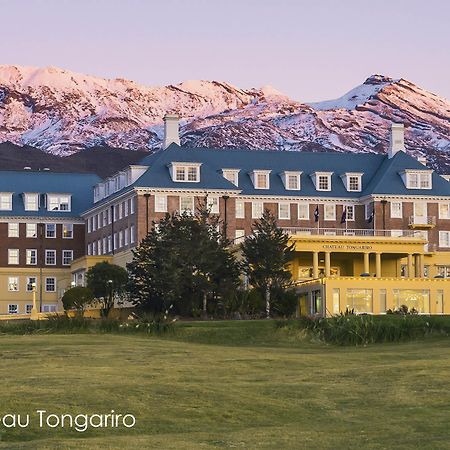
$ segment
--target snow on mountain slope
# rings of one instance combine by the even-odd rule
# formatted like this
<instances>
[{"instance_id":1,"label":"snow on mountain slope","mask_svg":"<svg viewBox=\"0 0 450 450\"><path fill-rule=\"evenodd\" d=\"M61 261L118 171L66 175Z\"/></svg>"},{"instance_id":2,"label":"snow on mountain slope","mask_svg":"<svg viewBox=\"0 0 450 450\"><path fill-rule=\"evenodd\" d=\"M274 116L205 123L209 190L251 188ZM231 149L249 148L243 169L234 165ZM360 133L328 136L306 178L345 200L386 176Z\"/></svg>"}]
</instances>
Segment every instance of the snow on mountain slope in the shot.
<instances>
[{"instance_id":1,"label":"snow on mountain slope","mask_svg":"<svg viewBox=\"0 0 450 450\"><path fill-rule=\"evenodd\" d=\"M224 82L210 81L186 81L180 84L161 87L148 87L123 79L103 79L56 68L30 68L15 66L0 66L0 142L9 141L19 145L30 145L50 153L63 156L98 145L130 149L154 149L160 147L162 136L162 118L166 112L179 114L182 118L182 144L190 146L242 147L254 149L296 150L366 152L386 152L391 122L403 122L406 126L406 144L409 152L417 156L426 155L433 167L450 174L450 102L423 89L404 79L396 80L380 75L374 75L339 99L317 103L305 104L295 102L269 86L258 89L241 89Z\"/></svg>"}]
</instances>

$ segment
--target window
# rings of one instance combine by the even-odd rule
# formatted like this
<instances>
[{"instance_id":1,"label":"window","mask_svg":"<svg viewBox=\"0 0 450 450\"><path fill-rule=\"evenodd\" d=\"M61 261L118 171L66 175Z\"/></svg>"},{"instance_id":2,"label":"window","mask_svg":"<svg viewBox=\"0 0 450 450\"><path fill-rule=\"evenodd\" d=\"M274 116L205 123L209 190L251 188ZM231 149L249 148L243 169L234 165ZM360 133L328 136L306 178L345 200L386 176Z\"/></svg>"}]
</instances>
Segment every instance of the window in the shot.
<instances>
[{"instance_id":1,"label":"window","mask_svg":"<svg viewBox=\"0 0 450 450\"><path fill-rule=\"evenodd\" d=\"M87 229L88 233L91 233L92 231L92 226L93 218L91 217L89 218L88 218L86 222L87 222Z\"/></svg>"},{"instance_id":2,"label":"window","mask_svg":"<svg viewBox=\"0 0 450 450\"><path fill-rule=\"evenodd\" d=\"M19 249L8 249L8 264L11 265L18 265L19 263Z\"/></svg>"},{"instance_id":3,"label":"window","mask_svg":"<svg viewBox=\"0 0 450 450\"><path fill-rule=\"evenodd\" d=\"M123 207L122 203L119 203L116 207L118 211L118 218L119 220L123 218Z\"/></svg>"},{"instance_id":4,"label":"window","mask_svg":"<svg viewBox=\"0 0 450 450\"><path fill-rule=\"evenodd\" d=\"M215 214L219 214L219 198L217 197L208 197L207 200L207 206L211 213Z\"/></svg>"},{"instance_id":5,"label":"window","mask_svg":"<svg viewBox=\"0 0 450 450\"><path fill-rule=\"evenodd\" d=\"M373 312L373 289L347 289L347 295L346 302L347 300L346 306L348 310L354 310L355 313L369 313Z\"/></svg>"},{"instance_id":6,"label":"window","mask_svg":"<svg viewBox=\"0 0 450 450\"><path fill-rule=\"evenodd\" d=\"M394 307L398 309L403 305L407 306L409 310L414 309L420 313L429 313L430 309L430 294L428 290L401 289L394 289L393 292Z\"/></svg>"},{"instance_id":7,"label":"window","mask_svg":"<svg viewBox=\"0 0 450 450\"><path fill-rule=\"evenodd\" d=\"M235 202L236 208L236 218L245 218L245 205L244 201L240 200L236 200L236 204Z\"/></svg>"},{"instance_id":8,"label":"window","mask_svg":"<svg viewBox=\"0 0 450 450\"><path fill-rule=\"evenodd\" d=\"M103 225L104 227L107 226L108 223L109 209L105 209L103 212Z\"/></svg>"},{"instance_id":9,"label":"window","mask_svg":"<svg viewBox=\"0 0 450 450\"><path fill-rule=\"evenodd\" d=\"M333 288L332 293L333 315L334 314L339 314L340 312L340 289L338 288Z\"/></svg>"},{"instance_id":10,"label":"window","mask_svg":"<svg viewBox=\"0 0 450 450\"><path fill-rule=\"evenodd\" d=\"M70 265L73 260L73 250L63 250L62 253L62 264L65 265Z\"/></svg>"},{"instance_id":11,"label":"window","mask_svg":"<svg viewBox=\"0 0 450 450\"><path fill-rule=\"evenodd\" d=\"M439 231L439 247L450 247L450 231Z\"/></svg>"},{"instance_id":12,"label":"window","mask_svg":"<svg viewBox=\"0 0 450 450\"><path fill-rule=\"evenodd\" d=\"M167 212L167 196L165 195L155 195L155 212Z\"/></svg>"},{"instance_id":13,"label":"window","mask_svg":"<svg viewBox=\"0 0 450 450\"><path fill-rule=\"evenodd\" d=\"M29 238L36 238L37 236L37 224L33 223L27 223L26 226L26 237Z\"/></svg>"},{"instance_id":14,"label":"window","mask_svg":"<svg viewBox=\"0 0 450 450\"><path fill-rule=\"evenodd\" d=\"M42 307L42 311L46 313L52 313L57 312L58 306L55 304L44 304Z\"/></svg>"},{"instance_id":15,"label":"window","mask_svg":"<svg viewBox=\"0 0 450 450\"><path fill-rule=\"evenodd\" d=\"M245 235L245 230L240 229L236 229L235 232L235 244L239 244L244 241Z\"/></svg>"},{"instance_id":16,"label":"window","mask_svg":"<svg viewBox=\"0 0 450 450\"><path fill-rule=\"evenodd\" d=\"M450 278L450 265L446 266L442 265L443 266L437 266L437 271L439 276L446 278Z\"/></svg>"},{"instance_id":17,"label":"window","mask_svg":"<svg viewBox=\"0 0 450 450\"><path fill-rule=\"evenodd\" d=\"M56 279L53 277L46 277L45 280L45 291L48 292L56 292Z\"/></svg>"},{"instance_id":18,"label":"window","mask_svg":"<svg viewBox=\"0 0 450 450\"><path fill-rule=\"evenodd\" d=\"M309 220L309 204L307 203L299 203L298 206L298 219L301 220Z\"/></svg>"},{"instance_id":19,"label":"window","mask_svg":"<svg viewBox=\"0 0 450 450\"><path fill-rule=\"evenodd\" d=\"M318 179L318 190L325 191L329 190L329 177L327 176L319 176Z\"/></svg>"},{"instance_id":20,"label":"window","mask_svg":"<svg viewBox=\"0 0 450 450\"><path fill-rule=\"evenodd\" d=\"M107 249L108 253L112 252L112 236L110 235L108 235L107 240Z\"/></svg>"},{"instance_id":21,"label":"window","mask_svg":"<svg viewBox=\"0 0 450 450\"><path fill-rule=\"evenodd\" d=\"M270 171L253 171L252 176L253 181L255 189L269 189L269 175Z\"/></svg>"},{"instance_id":22,"label":"window","mask_svg":"<svg viewBox=\"0 0 450 450\"><path fill-rule=\"evenodd\" d=\"M127 217L129 212L129 209L128 200L125 200L124 203L124 217Z\"/></svg>"},{"instance_id":23,"label":"window","mask_svg":"<svg viewBox=\"0 0 450 450\"><path fill-rule=\"evenodd\" d=\"M252 218L255 219L259 219L262 217L263 213L263 202L257 201L259 202L252 202Z\"/></svg>"},{"instance_id":24,"label":"window","mask_svg":"<svg viewBox=\"0 0 450 450\"><path fill-rule=\"evenodd\" d=\"M406 170L401 174L407 188L410 189L432 189L432 171L410 171Z\"/></svg>"},{"instance_id":25,"label":"window","mask_svg":"<svg viewBox=\"0 0 450 450\"><path fill-rule=\"evenodd\" d=\"M35 289L36 289L37 285L37 278L35 277L27 277L26 291L28 292L32 292L33 290L33 284Z\"/></svg>"},{"instance_id":26,"label":"window","mask_svg":"<svg viewBox=\"0 0 450 450\"><path fill-rule=\"evenodd\" d=\"M50 211L70 211L71 209L71 196L69 195L61 195L47 194L47 210Z\"/></svg>"},{"instance_id":27,"label":"window","mask_svg":"<svg viewBox=\"0 0 450 450\"><path fill-rule=\"evenodd\" d=\"M102 247L102 243L100 238L97 242L97 251L98 255L102 255L103 254Z\"/></svg>"},{"instance_id":28,"label":"window","mask_svg":"<svg viewBox=\"0 0 450 450\"><path fill-rule=\"evenodd\" d=\"M19 223L8 223L8 237L19 237Z\"/></svg>"},{"instance_id":29,"label":"window","mask_svg":"<svg viewBox=\"0 0 450 450\"><path fill-rule=\"evenodd\" d=\"M374 210L374 203L368 203L370 204L365 204L365 219L368 220L372 217Z\"/></svg>"},{"instance_id":30,"label":"window","mask_svg":"<svg viewBox=\"0 0 450 450\"><path fill-rule=\"evenodd\" d=\"M390 205L390 210L391 218L401 218L403 217L402 206L402 202L391 202Z\"/></svg>"},{"instance_id":31,"label":"window","mask_svg":"<svg viewBox=\"0 0 450 450\"><path fill-rule=\"evenodd\" d=\"M31 314L33 307L33 305L31 304L26 304L26 308L25 310L26 314Z\"/></svg>"},{"instance_id":32,"label":"window","mask_svg":"<svg viewBox=\"0 0 450 450\"><path fill-rule=\"evenodd\" d=\"M39 194L35 193L25 193L24 196L24 209L27 211L37 211L39 208Z\"/></svg>"},{"instance_id":33,"label":"window","mask_svg":"<svg viewBox=\"0 0 450 450\"><path fill-rule=\"evenodd\" d=\"M87 255L90 256L92 255L92 245L93 244L89 243L87 245Z\"/></svg>"},{"instance_id":34,"label":"window","mask_svg":"<svg viewBox=\"0 0 450 450\"><path fill-rule=\"evenodd\" d=\"M29 265L36 265L37 263L37 250L35 249L27 249L26 252L26 264Z\"/></svg>"},{"instance_id":35,"label":"window","mask_svg":"<svg viewBox=\"0 0 450 450\"><path fill-rule=\"evenodd\" d=\"M56 250L45 250L45 264L48 265L56 265Z\"/></svg>"},{"instance_id":36,"label":"window","mask_svg":"<svg viewBox=\"0 0 450 450\"><path fill-rule=\"evenodd\" d=\"M290 219L290 204L288 203L279 203L278 208L278 215L279 219Z\"/></svg>"},{"instance_id":37,"label":"window","mask_svg":"<svg viewBox=\"0 0 450 450\"><path fill-rule=\"evenodd\" d=\"M300 189L300 185L299 180L300 176L298 175L289 174L288 176L287 174L287 189L290 190L298 190Z\"/></svg>"},{"instance_id":38,"label":"window","mask_svg":"<svg viewBox=\"0 0 450 450\"><path fill-rule=\"evenodd\" d=\"M124 244L126 247L129 243L129 228L126 228L124 231Z\"/></svg>"},{"instance_id":39,"label":"window","mask_svg":"<svg viewBox=\"0 0 450 450\"><path fill-rule=\"evenodd\" d=\"M386 293L386 289L380 289L379 293L380 307L380 313L385 313L386 311L386 299L387 295Z\"/></svg>"},{"instance_id":40,"label":"window","mask_svg":"<svg viewBox=\"0 0 450 450\"><path fill-rule=\"evenodd\" d=\"M334 204L325 204L324 207L324 220L336 220L336 208Z\"/></svg>"},{"instance_id":41,"label":"window","mask_svg":"<svg viewBox=\"0 0 450 450\"><path fill-rule=\"evenodd\" d=\"M113 238L114 244L114 249L117 249L118 247L118 233L114 233L114 240Z\"/></svg>"},{"instance_id":42,"label":"window","mask_svg":"<svg viewBox=\"0 0 450 450\"><path fill-rule=\"evenodd\" d=\"M73 224L63 224L62 227L62 237L65 239L72 239L73 237Z\"/></svg>"},{"instance_id":43,"label":"window","mask_svg":"<svg viewBox=\"0 0 450 450\"><path fill-rule=\"evenodd\" d=\"M187 165L189 164L181 165L173 164L171 167L171 172L173 181L178 182L200 182L200 164L193 164Z\"/></svg>"},{"instance_id":44,"label":"window","mask_svg":"<svg viewBox=\"0 0 450 450\"><path fill-rule=\"evenodd\" d=\"M15 276L11 277L8 277L8 291L13 292L18 292L19 290L19 277Z\"/></svg>"},{"instance_id":45,"label":"window","mask_svg":"<svg viewBox=\"0 0 450 450\"><path fill-rule=\"evenodd\" d=\"M332 172L314 172L311 176L312 179L314 183L316 190L321 191L331 191L331 180Z\"/></svg>"},{"instance_id":46,"label":"window","mask_svg":"<svg viewBox=\"0 0 450 450\"><path fill-rule=\"evenodd\" d=\"M345 206L346 210L346 220L349 221L354 221L355 219L355 206L353 205L347 205Z\"/></svg>"},{"instance_id":47,"label":"window","mask_svg":"<svg viewBox=\"0 0 450 450\"><path fill-rule=\"evenodd\" d=\"M448 203L440 203L439 206L439 219L450 219L450 204Z\"/></svg>"},{"instance_id":48,"label":"window","mask_svg":"<svg viewBox=\"0 0 450 450\"><path fill-rule=\"evenodd\" d=\"M52 223L53 224L47 224L45 225L46 233L46 238L56 238L56 224Z\"/></svg>"},{"instance_id":49,"label":"window","mask_svg":"<svg viewBox=\"0 0 450 450\"><path fill-rule=\"evenodd\" d=\"M16 304L9 304L8 307L8 314L18 314L18 305Z\"/></svg>"},{"instance_id":50,"label":"window","mask_svg":"<svg viewBox=\"0 0 450 450\"><path fill-rule=\"evenodd\" d=\"M119 248L123 247L123 232L121 229L119 232Z\"/></svg>"},{"instance_id":51,"label":"window","mask_svg":"<svg viewBox=\"0 0 450 450\"><path fill-rule=\"evenodd\" d=\"M131 225L130 228L130 244L134 244L135 240L135 235L134 231L135 229L134 225Z\"/></svg>"},{"instance_id":52,"label":"window","mask_svg":"<svg viewBox=\"0 0 450 450\"><path fill-rule=\"evenodd\" d=\"M130 200L130 214L134 214L135 212L135 201L136 197L132 197Z\"/></svg>"},{"instance_id":53,"label":"window","mask_svg":"<svg viewBox=\"0 0 450 450\"><path fill-rule=\"evenodd\" d=\"M193 213L194 211L194 197L190 196L181 196L180 199L180 212L182 213L186 212L187 213Z\"/></svg>"},{"instance_id":54,"label":"window","mask_svg":"<svg viewBox=\"0 0 450 450\"><path fill-rule=\"evenodd\" d=\"M362 177L353 175L348 177L348 191L353 191L357 192L361 191L361 178Z\"/></svg>"},{"instance_id":55,"label":"window","mask_svg":"<svg viewBox=\"0 0 450 450\"><path fill-rule=\"evenodd\" d=\"M236 186L238 186L238 178L239 170L223 170L222 172L225 179L226 179Z\"/></svg>"},{"instance_id":56,"label":"window","mask_svg":"<svg viewBox=\"0 0 450 450\"><path fill-rule=\"evenodd\" d=\"M0 193L0 210L4 210L8 211L12 210L12 193Z\"/></svg>"}]
</instances>

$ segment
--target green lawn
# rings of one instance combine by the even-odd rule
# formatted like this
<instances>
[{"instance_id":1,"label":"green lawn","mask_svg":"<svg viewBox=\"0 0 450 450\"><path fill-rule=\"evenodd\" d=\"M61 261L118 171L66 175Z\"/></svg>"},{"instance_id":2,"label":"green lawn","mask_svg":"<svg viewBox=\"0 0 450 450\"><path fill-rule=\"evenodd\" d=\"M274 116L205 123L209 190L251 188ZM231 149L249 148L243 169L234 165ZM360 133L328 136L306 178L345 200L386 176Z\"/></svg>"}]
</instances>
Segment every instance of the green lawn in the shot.
<instances>
[{"instance_id":1,"label":"green lawn","mask_svg":"<svg viewBox=\"0 0 450 450\"><path fill-rule=\"evenodd\" d=\"M36 425L24 430L6 430L0 426L0 448L15 449L71 448L76 449L114 448L129 449L214 449L218 448L267 449L337 448L354 449L449 448L450 386L450 341L446 339L409 343L376 345L365 348L334 347L311 343L281 331L275 331L272 322L254 322L183 323L174 335L158 338L144 336L104 334L0 336L0 377L2 381L0 408L0 416L12 412L25 414L40 409L58 413L107 413L112 409L133 414L138 418L135 429L77 431L38 429Z\"/></svg>"}]
</instances>

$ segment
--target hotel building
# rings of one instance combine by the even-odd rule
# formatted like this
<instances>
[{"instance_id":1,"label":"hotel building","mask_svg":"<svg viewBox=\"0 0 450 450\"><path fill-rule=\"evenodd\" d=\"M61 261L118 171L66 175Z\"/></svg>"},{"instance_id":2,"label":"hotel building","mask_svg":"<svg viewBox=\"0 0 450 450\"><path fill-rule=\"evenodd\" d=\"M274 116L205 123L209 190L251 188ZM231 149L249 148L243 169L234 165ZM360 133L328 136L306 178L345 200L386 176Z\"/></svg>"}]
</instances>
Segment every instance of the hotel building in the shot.
<instances>
[{"instance_id":1,"label":"hotel building","mask_svg":"<svg viewBox=\"0 0 450 450\"><path fill-rule=\"evenodd\" d=\"M148 232L166 213L192 211L206 197L213 214L218 214L224 223L228 237L238 243L251 232L252 223L260 218L264 209L269 209L290 235L295 247L295 256L291 268L299 297L299 314L331 315L349 308L361 313L383 313L404 304L426 314L450 313L450 182L407 154L404 146L403 125L392 125L390 146L387 154L368 154L285 152L181 147L178 135L178 117L166 115L164 148L146 157L137 165L132 165L104 180L87 179L84 186L86 197L84 207L76 208L78 224L84 228L85 236L76 243L82 243L83 250L74 252L74 260L64 272L64 282L59 283L62 288L73 283L84 285L86 270L98 261L106 260L123 266L132 259L132 250ZM5 192L14 190L3 183ZM35 188L39 192L51 192Z\"/></svg>"}]
</instances>

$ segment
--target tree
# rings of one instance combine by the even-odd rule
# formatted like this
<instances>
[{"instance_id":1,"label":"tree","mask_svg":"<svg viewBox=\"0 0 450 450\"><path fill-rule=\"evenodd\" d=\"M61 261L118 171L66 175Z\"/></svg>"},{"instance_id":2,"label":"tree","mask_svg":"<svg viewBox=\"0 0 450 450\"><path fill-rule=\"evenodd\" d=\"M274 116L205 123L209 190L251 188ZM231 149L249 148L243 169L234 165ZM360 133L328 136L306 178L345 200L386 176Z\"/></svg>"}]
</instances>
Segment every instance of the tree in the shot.
<instances>
[{"instance_id":1,"label":"tree","mask_svg":"<svg viewBox=\"0 0 450 450\"><path fill-rule=\"evenodd\" d=\"M289 239L288 234L278 227L274 217L267 208L263 214L262 218L253 225L251 235L247 236L241 246L244 264L244 271L249 278L250 283L264 294L266 306L266 317L270 318L271 300L271 290L279 288L284 289L291 284L291 273L288 268L289 262L292 260L294 252L294 245L288 243Z\"/></svg>"},{"instance_id":2,"label":"tree","mask_svg":"<svg viewBox=\"0 0 450 450\"><path fill-rule=\"evenodd\" d=\"M85 309L88 306L93 302L94 298L92 291L88 287L77 286L71 288L65 292L62 298L63 307L66 312L74 308L77 312L77 315L83 317Z\"/></svg>"},{"instance_id":3,"label":"tree","mask_svg":"<svg viewBox=\"0 0 450 450\"><path fill-rule=\"evenodd\" d=\"M86 274L87 286L92 292L96 301L100 303L102 316L107 317L114 304L114 297L124 294L128 278L127 270L117 265L111 264L107 262L101 262L90 268Z\"/></svg>"},{"instance_id":4,"label":"tree","mask_svg":"<svg viewBox=\"0 0 450 450\"><path fill-rule=\"evenodd\" d=\"M130 275L129 290L131 300L135 305L154 312L162 312L172 307L174 312L181 314L190 314L199 309L206 313L208 299L216 299L237 286L239 278L239 268L233 253L229 249L229 241L221 234L219 218L210 214L205 202L199 208L195 215L185 213L168 215L158 223L158 227L154 226L147 236L133 252L133 260L127 266Z\"/></svg>"}]
</instances>

